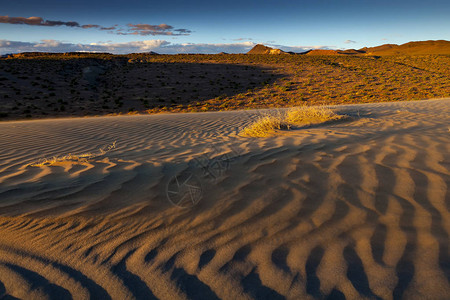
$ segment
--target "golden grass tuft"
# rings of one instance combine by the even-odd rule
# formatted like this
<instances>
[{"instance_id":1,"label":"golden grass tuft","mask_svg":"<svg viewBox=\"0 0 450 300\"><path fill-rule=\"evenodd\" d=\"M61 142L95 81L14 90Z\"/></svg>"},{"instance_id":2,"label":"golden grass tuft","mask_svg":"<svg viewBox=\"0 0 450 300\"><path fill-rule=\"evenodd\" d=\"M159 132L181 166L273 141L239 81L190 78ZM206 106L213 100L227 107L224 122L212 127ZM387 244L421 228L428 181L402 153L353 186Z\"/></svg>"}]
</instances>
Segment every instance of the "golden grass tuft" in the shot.
<instances>
[{"instance_id":1,"label":"golden grass tuft","mask_svg":"<svg viewBox=\"0 0 450 300\"><path fill-rule=\"evenodd\" d=\"M345 116L337 114L327 107L307 106L303 106L305 107L300 107L289 109L286 114L285 121L293 126L301 126L320 123L342 119Z\"/></svg>"},{"instance_id":2,"label":"golden grass tuft","mask_svg":"<svg viewBox=\"0 0 450 300\"><path fill-rule=\"evenodd\" d=\"M104 147L97 149L99 150L95 153L71 154L71 153L61 156L56 156L49 158L45 158L41 159L36 162L28 164L28 166L35 167L39 167L56 165L68 162L77 163L84 163L91 159L102 156L116 148L116 140L113 143Z\"/></svg>"},{"instance_id":3,"label":"golden grass tuft","mask_svg":"<svg viewBox=\"0 0 450 300\"><path fill-rule=\"evenodd\" d=\"M279 112L275 115L269 115L269 114L261 116L247 127L243 129L240 134L243 136L262 137L267 136L273 133L277 130L285 129L289 129L289 125L284 121L284 113Z\"/></svg>"},{"instance_id":4,"label":"golden grass tuft","mask_svg":"<svg viewBox=\"0 0 450 300\"><path fill-rule=\"evenodd\" d=\"M49 158L44 158L34 163L29 164L29 166L36 167L50 166L65 162L77 162L79 163L86 162L94 156L92 153L77 154L73 154L69 153L69 154L61 156L56 156Z\"/></svg>"},{"instance_id":5,"label":"golden grass tuft","mask_svg":"<svg viewBox=\"0 0 450 300\"><path fill-rule=\"evenodd\" d=\"M326 107L309 107L305 106L303 107L292 108L284 112L277 111L276 115L269 114L259 117L252 123L241 131L239 135L251 137L264 137L272 134L276 132L276 130L288 130L294 127L304 126L314 124L318 124L341 119L346 116L336 114L330 109Z\"/></svg>"}]
</instances>

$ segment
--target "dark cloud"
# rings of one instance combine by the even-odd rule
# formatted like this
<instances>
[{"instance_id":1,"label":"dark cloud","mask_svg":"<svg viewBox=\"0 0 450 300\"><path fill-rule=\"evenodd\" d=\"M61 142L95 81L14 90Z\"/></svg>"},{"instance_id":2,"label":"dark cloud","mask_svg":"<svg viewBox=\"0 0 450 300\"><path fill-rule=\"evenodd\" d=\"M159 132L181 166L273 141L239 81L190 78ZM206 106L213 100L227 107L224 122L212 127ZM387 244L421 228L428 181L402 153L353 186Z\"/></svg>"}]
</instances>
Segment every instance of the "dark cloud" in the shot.
<instances>
[{"instance_id":1,"label":"dark cloud","mask_svg":"<svg viewBox=\"0 0 450 300\"><path fill-rule=\"evenodd\" d=\"M250 41L254 39L251 38L238 38L234 39L231 40L235 41L242 41L246 40Z\"/></svg>"},{"instance_id":2,"label":"dark cloud","mask_svg":"<svg viewBox=\"0 0 450 300\"><path fill-rule=\"evenodd\" d=\"M192 31L187 29L175 29L174 31L178 32L182 34L188 34L192 33Z\"/></svg>"},{"instance_id":3,"label":"dark cloud","mask_svg":"<svg viewBox=\"0 0 450 300\"><path fill-rule=\"evenodd\" d=\"M0 48L1 50L6 49L17 49L19 50L23 48L27 48L34 45L33 44L33 43L17 41L1 40L0 41Z\"/></svg>"},{"instance_id":4,"label":"dark cloud","mask_svg":"<svg viewBox=\"0 0 450 300\"><path fill-rule=\"evenodd\" d=\"M109 27L100 27L100 30L115 30L117 27L117 25Z\"/></svg>"},{"instance_id":5,"label":"dark cloud","mask_svg":"<svg viewBox=\"0 0 450 300\"><path fill-rule=\"evenodd\" d=\"M173 26L172 26L165 24L156 25L144 24L128 24L129 27L133 30L138 30L157 31L165 31L173 29Z\"/></svg>"},{"instance_id":6,"label":"dark cloud","mask_svg":"<svg viewBox=\"0 0 450 300\"><path fill-rule=\"evenodd\" d=\"M102 27L100 25L88 24L86 25L82 25L81 27L86 29L89 28L98 28Z\"/></svg>"},{"instance_id":7,"label":"dark cloud","mask_svg":"<svg viewBox=\"0 0 450 300\"><path fill-rule=\"evenodd\" d=\"M147 36L151 35L153 36L158 35L179 36L184 35L188 35L192 32L187 29L174 29L174 27L170 25L164 24L157 25L143 24L127 24L129 30L125 32L121 30L119 34L124 35L136 35Z\"/></svg>"},{"instance_id":8,"label":"dark cloud","mask_svg":"<svg viewBox=\"0 0 450 300\"><path fill-rule=\"evenodd\" d=\"M44 21L42 25L45 26L63 26L76 27L80 27L79 23L71 21L70 22L56 21L52 21L46 20L48 21Z\"/></svg>"},{"instance_id":9,"label":"dark cloud","mask_svg":"<svg viewBox=\"0 0 450 300\"><path fill-rule=\"evenodd\" d=\"M190 35L191 31L187 29L176 29L172 26L167 24L154 25L146 24L128 24L126 29L118 29L117 25L106 27L95 24L89 24L81 25L77 22L71 21L67 22L63 21L59 21L45 20L40 17L31 17L27 18L23 17L18 17L0 16L0 23L13 24L22 24L36 26L61 26L74 27L86 29L96 29L110 31L113 33L121 35L130 35L153 36L161 35L174 36Z\"/></svg>"},{"instance_id":10,"label":"dark cloud","mask_svg":"<svg viewBox=\"0 0 450 300\"><path fill-rule=\"evenodd\" d=\"M31 17L27 18L23 17L18 17L0 16L0 23L15 24L22 24L40 26L61 26L76 27L80 27L80 24L76 22L72 21L67 22L61 21L57 21L45 20L40 17Z\"/></svg>"},{"instance_id":11,"label":"dark cloud","mask_svg":"<svg viewBox=\"0 0 450 300\"><path fill-rule=\"evenodd\" d=\"M117 26L105 27L99 25L91 24L85 24L87 25L83 25L80 27L85 29L94 28L102 30L115 30Z\"/></svg>"}]
</instances>

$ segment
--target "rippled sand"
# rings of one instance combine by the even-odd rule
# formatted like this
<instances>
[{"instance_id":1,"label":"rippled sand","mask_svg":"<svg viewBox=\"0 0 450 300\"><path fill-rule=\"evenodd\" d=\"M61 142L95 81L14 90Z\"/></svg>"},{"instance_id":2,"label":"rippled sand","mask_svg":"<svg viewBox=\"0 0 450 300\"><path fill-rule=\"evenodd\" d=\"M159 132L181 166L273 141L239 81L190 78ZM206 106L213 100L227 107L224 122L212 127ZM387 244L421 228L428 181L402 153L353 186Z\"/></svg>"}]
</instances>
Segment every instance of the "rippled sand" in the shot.
<instances>
[{"instance_id":1,"label":"rippled sand","mask_svg":"<svg viewBox=\"0 0 450 300\"><path fill-rule=\"evenodd\" d=\"M292 131L272 137L255 139L239 137L237 133L257 115L259 111L249 111L46 120L0 123L0 298L10 296L19 298L172 299L297 299L333 297L399 299L449 299L450 259L449 245L450 223L450 99L343 106L338 109L352 116L348 121ZM50 166L29 166L45 157L92 152L115 141L118 146L112 151L89 159L60 161ZM180 207L173 205L177 179L181 182L178 194L186 196Z\"/></svg>"}]
</instances>

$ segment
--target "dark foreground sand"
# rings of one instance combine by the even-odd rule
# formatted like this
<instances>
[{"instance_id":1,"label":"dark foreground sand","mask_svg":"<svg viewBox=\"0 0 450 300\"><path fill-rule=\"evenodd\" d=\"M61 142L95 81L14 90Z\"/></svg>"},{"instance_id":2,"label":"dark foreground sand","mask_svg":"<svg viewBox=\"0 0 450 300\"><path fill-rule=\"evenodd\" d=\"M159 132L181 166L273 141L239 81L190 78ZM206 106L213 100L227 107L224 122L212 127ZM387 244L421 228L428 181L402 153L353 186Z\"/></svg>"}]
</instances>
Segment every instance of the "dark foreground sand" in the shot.
<instances>
[{"instance_id":1,"label":"dark foreground sand","mask_svg":"<svg viewBox=\"0 0 450 300\"><path fill-rule=\"evenodd\" d=\"M272 137L253 139L236 135L259 111L250 111L48 120L0 123L0 298L13 297L28 299L54 298L140 299L253 299L297 299L334 297L400 299L449 299L450 261L449 245L450 223L450 99L413 102L386 103L338 107L354 117L349 121L297 130ZM52 165L30 166L52 156L60 157ZM102 155L97 149L115 141L117 148ZM83 153L93 153L81 160L72 157Z\"/></svg>"}]
</instances>

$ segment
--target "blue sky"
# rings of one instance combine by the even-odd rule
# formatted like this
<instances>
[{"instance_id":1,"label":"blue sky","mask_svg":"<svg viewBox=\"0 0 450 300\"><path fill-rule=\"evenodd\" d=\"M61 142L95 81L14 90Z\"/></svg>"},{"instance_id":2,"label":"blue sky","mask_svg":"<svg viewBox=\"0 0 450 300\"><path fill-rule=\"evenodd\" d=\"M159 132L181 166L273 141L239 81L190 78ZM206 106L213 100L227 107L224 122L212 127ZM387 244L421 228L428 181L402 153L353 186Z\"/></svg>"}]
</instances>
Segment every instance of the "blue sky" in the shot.
<instances>
[{"instance_id":1,"label":"blue sky","mask_svg":"<svg viewBox=\"0 0 450 300\"><path fill-rule=\"evenodd\" d=\"M409 41L442 39L450 40L450 0L417 1L393 0L389 1L345 0L313 0L303 1L265 0L189 1L171 0L159 1L115 0L105 1L17 0L3 2L0 12L0 53L31 51L102 51L118 53L155 51L161 53L193 52L198 53L215 53L223 51L236 53L248 51L254 44L261 43L286 50L301 51L313 48L360 48L388 43L401 44Z\"/></svg>"}]
</instances>

